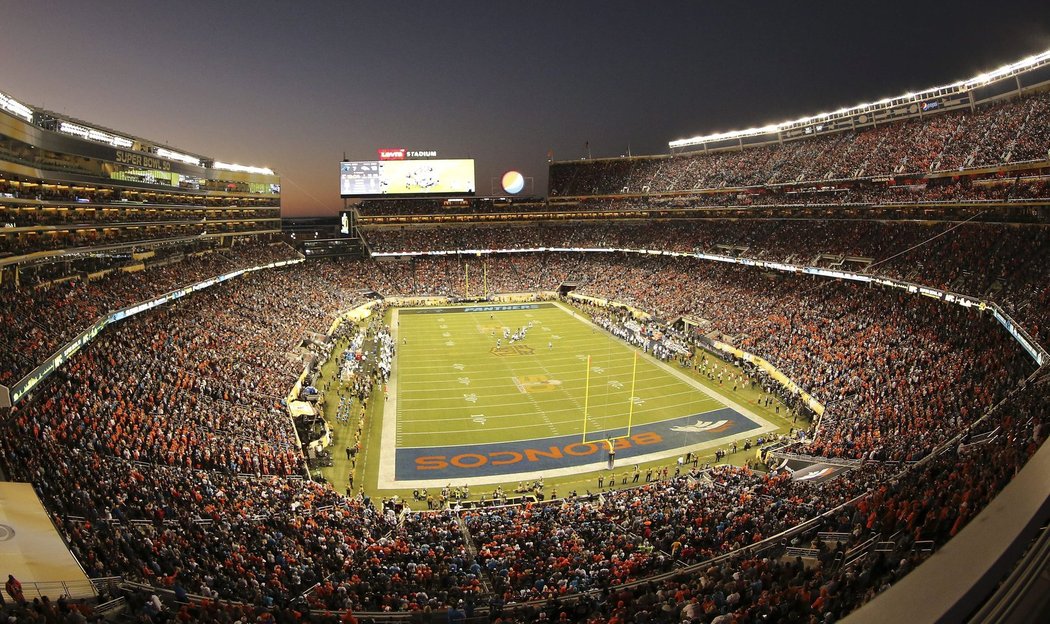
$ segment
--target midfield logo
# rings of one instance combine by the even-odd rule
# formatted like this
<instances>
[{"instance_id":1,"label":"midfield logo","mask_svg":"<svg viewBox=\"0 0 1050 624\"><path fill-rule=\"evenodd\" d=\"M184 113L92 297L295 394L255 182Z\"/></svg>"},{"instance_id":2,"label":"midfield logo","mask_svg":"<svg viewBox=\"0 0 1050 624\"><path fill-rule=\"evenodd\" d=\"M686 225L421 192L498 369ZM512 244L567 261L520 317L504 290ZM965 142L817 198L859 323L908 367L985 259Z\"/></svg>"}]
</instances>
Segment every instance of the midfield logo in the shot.
<instances>
[{"instance_id":1,"label":"midfield logo","mask_svg":"<svg viewBox=\"0 0 1050 624\"><path fill-rule=\"evenodd\" d=\"M534 353L534 349L528 345L520 344L515 344L499 347L493 347L490 351L492 354L500 357L508 356L531 355Z\"/></svg>"},{"instance_id":2,"label":"midfield logo","mask_svg":"<svg viewBox=\"0 0 1050 624\"><path fill-rule=\"evenodd\" d=\"M519 377L513 377L512 379L520 392L525 393L549 392L559 389L562 382L559 380L551 379L546 375L526 375Z\"/></svg>"}]
</instances>

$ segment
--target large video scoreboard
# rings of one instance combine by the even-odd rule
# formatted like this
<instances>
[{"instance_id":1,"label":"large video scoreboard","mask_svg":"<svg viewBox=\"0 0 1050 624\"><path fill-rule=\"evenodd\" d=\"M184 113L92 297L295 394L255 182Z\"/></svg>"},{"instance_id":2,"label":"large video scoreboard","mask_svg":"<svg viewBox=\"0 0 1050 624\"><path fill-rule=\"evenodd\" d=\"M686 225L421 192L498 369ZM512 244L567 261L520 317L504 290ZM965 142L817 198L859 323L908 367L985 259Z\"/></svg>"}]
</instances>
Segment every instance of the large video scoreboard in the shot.
<instances>
[{"instance_id":1,"label":"large video scoreboard","mask_svg":"<svg viewBox=\"0 0 1050 624\"><path fill-rule=\"evenodd\" d=\"M342 197L369 197L437 195L460 196L474 195L476 190L474 163L473 159L430 159L426 160L407 159L403 160L345 161L340 162L340 193Z\"/></svg>"}]
</instances>

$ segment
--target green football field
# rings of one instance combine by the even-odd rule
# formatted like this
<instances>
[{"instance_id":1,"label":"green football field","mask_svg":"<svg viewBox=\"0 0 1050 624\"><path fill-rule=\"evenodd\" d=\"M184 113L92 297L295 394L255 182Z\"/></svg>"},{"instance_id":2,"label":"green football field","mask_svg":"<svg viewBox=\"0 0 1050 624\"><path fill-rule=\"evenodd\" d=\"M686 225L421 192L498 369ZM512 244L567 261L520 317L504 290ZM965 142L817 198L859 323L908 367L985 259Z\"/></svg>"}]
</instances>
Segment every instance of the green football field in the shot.
<instances>
[{"instance_id":1,"label":"green football field","mask_svg":"<svg viewBox=\"0 0 1050 624\"><path fill-rule=\"evenodd\" d=\"M585 404L587 415L587 442L624 434L629 418L637 425L710 412L724 405L666 368L678 366L672 362L664 367L625 343L567 309L553 304L542 304L537 309L471 312L461 309L403 309L396 311L395 332L397 336L397 379L390 389L396 409L396 444L398 448L445 447L485 443L522 441L570 435L583 437ZM504 337L504 327L513 332L532 323L523 340L512 343Z\"/></svg>"}]
</instances>

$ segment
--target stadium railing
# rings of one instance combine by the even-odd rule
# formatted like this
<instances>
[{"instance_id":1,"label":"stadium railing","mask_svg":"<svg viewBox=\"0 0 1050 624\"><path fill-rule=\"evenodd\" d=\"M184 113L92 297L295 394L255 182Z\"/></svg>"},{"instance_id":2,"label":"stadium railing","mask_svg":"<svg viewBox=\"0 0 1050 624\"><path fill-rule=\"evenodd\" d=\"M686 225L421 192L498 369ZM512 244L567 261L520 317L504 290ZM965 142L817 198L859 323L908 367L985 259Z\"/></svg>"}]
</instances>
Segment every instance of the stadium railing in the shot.
<instances>
[{"instance_id":1,"label":"stadium railing","mask_svg":"<svg viewBox=\"0 0 1050 624\"><path fill-rule=\"evenodd\" d=\"M99 594L101 589L107 589L120 584L123 580L120 576L66 581L30 581L22 582L23 594L30 599L35 597L55 599L61 596L66 596L73 599L88 598L93 598Z\"/></svg>"}]
</instances>

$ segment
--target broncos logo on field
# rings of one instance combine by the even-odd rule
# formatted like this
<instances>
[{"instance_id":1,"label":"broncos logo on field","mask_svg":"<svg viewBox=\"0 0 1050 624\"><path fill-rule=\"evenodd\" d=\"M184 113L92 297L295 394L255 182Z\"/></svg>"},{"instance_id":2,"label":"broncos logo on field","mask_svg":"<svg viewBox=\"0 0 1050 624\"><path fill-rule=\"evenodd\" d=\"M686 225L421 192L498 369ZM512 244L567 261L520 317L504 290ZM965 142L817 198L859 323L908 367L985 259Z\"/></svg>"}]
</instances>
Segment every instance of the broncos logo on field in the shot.
<instances>
[{"instance_id":1,"label":"broncos logo on field","mask_svg":"<svg viewBox=\"0 0 1050 624\"><path fill-rule=\"evenodd\" d=\"M716 432L723 431L729 427L731 421L723 419L715 421L706 421L698 420L696 424L692 425L670 427L671 431L687 433Z\"/></svg>"},{"instance_id":2,"label":"broncos logo on field","mask_svg":"<svg viewBox=\"0 0 1050 624\"><path fill-rule=\"evenodd\" d=\"M520 392L525 393L550 392L560 388L562 383L560 380L552 379L545 375L526 375L512 378L516 386Z\"/></svg>"},{"instance_id":3,"label":"broncos logo on field","mask_svg":"<svg viewBox=\"0 0 1050 624\"><path fill-rule=\"evenodd\" d=\"M531 355L534 353L534 349L528 345L520 344L514 344L500 347L494 347L489 351L494 355L502 357L506 356Z\"/></svg>"}]
</instances>

